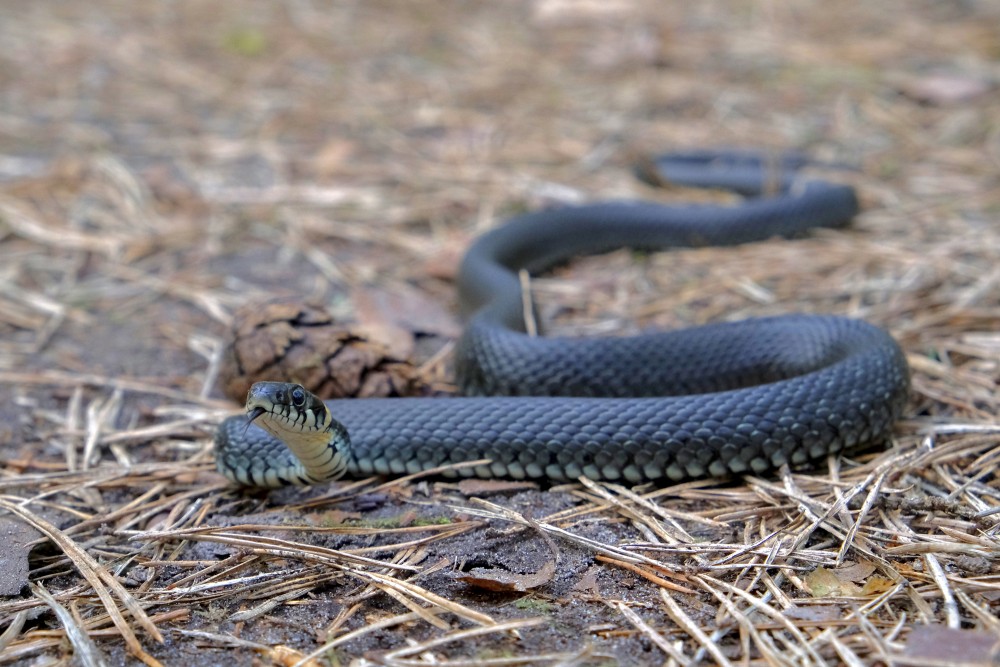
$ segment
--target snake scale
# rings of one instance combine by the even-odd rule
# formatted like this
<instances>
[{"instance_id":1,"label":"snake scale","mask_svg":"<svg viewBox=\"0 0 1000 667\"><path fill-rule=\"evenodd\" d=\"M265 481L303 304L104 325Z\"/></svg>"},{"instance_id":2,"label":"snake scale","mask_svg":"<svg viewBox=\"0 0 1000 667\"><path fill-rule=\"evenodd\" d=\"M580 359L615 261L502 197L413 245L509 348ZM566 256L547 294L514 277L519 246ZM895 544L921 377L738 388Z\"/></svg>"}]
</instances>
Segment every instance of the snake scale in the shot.
<instances>
[{"instance_id":1,"label":"snake scale","mask_svg":"<svg viewBox=\"0 0 1000 667\"><path fill-rule=\"evenodd\" d=\"M581 476L612 481L665 483L709 476L763 473L779 466L808 464L842 450L886 441L906 401L910 377L902 350L886 332L862 321L835 316L794 314L722 323L629 337L583 339L529 336L526 332L518 270L543 271L574 256L627 247L643 250L740 243L798 235L811 228L845 226L859 209L851 187L803 177L799 170L810 162L798 153L768 157L754 152L703 152L667 154L652 161L652 181L734 190L747 198L737 205L665 205L627 200L563 207L520 215L476 239L466 254L458 276L460 302L468 323L456 348L456 370L463 397L333 400L324 404L297 385L263 382L252 389L246 406L253 425L240 415L223 421L215 436L217 467L236 483L261 486L315 483L347 473L354 475L413 473L448 464L487 459L491 462L450 471L465 476L568 480ZM297 450L304 465L275 436Z\"/></svg>"}]
</instances>

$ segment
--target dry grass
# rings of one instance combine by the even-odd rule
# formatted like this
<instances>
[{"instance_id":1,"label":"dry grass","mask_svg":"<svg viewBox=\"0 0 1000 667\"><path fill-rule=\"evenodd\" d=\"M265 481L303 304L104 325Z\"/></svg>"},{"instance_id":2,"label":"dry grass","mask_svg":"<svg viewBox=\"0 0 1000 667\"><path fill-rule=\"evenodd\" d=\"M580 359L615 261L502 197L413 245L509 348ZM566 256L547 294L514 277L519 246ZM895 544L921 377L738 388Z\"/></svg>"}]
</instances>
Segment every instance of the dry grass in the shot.
<instances>
[{"instance_id":1,"label":"dry grass","mask_svg":"<svg viewBox=\"0 0 1000 667\"><path fill-rule=\"evenodd\" d=\"M822 3L692 3L667 12L656 2L342 3L324 11L307 4L185 2L160 6L39 2L0 9L0 386L0 508L37 537L5 544L8 579L30 552L30 587L0 601L0 663L56 664L72 653L81 664L271 661L278 664L826 664L989 664L1000 640L998 542L1000 407L1000 117L996 86L1000 17L988 2L950 6L886 1L832 11ZM704 193L648 191L626 169L633 151L719 144L808 148L819 156L860 166L834 175L857 184L867 208L853 228L800 240L638 257L623 252L588 260L532 284L551 332L612 333L801 310L860 316L889 329L904 346L914 372L912 399L890 450L837 459L813 473L645 490L589 483L476 497L485 490L428 479L349 481L331 488L260 495L232 490L212 471L211 429L233 406L213 396L221 346L232 311L254 298L293 294L323 301L341 315L381 294L419 294L409 313L366 313L396 346L422 312L452 304L450 274L468 239L508 213L549 202L623 196L687 200ZM552 559L559 562L552 580L517 594L484 592L456 579L453 572L487 564L535 574ZM449 345L441 338L418 350L430 379L441 379Z\"/></svg>"}]
</instances>

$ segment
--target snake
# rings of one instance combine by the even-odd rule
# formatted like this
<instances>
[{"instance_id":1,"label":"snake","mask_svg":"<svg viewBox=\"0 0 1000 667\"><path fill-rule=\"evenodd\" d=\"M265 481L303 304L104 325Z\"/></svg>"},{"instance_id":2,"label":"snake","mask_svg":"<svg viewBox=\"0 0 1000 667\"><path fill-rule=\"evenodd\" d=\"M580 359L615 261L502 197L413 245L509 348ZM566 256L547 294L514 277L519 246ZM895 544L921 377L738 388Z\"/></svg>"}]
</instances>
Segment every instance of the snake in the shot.
<instances>
[{"instance_id":1,"label":"snake","mask_svg":"<svg viewBox=\"0 0 1000 667\"><path fill-rule=\"evenodd\" d=\"M839 452L887 443L908 398L909 372L904 353L888 332L862 320L833 315L792 313L616 337L551 337L529 332L520 272L539 273L579 255L596 254L624 247L646 252L685 247L734 245L778 237L797 237L815 228L846 226L861 208L852 186L805 175L813 161L801 154L703 150L667 154L648 159L637 175L651 183L731 190L743 197L736 204L668 204L629 200L602 201L545 209L518 215L474 240L461 262L456 281L466 325L455 347L455 373L461 396L321 400L299 385L279 381L256 383L247 394L246 414L229 417L218 426L214 439L217 469L236 484L267 487L323 483L341 476L404 475L432 470L450 476L562 482L585 478L632 484L668 484L704 478L765 474L782 466L806 469Z\"/></svg>"}]
</instances>

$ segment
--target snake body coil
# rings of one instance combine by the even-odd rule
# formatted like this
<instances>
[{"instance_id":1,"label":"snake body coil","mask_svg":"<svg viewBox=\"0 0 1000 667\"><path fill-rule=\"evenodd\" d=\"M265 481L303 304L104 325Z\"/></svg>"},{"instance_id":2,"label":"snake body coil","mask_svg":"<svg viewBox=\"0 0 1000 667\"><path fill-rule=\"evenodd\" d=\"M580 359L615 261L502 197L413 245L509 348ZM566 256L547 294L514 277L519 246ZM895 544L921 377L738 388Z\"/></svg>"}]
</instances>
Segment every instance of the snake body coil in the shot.
<instances>
[{"instance_id":1,"label":"snake body coil","mask_svg":"<svg viewBox=\"0 0 1000 667\"><path fill-rule=\"evenodd\" d=\"M702 153L667 155L655 161L656 178L670 183L729 188L752 198L737 206L667 206L638 202L611 202L562 208L519 216L476 240L463 261L459 278L460 300L469 322L455 352L459 383L468 397L340 400L306 405L289 403L294 386L266 382L252 390L248 409L265 427L322 464L320 473L309 472L278 439L239 416L225 420L216 433L218 469L238 483L266 486L316 482L345 470L352 474L403 474L464 461L490 459L491 463L458 470L463 476L565 479L580 477L633 482L678 480L735 473L761 473L780 465L808 463L843 449L885 440L905 403L909 379L904 355L889 334L863 322L835 316L793 315L746 320L633 337L588 339L534 337L526 335L518 270L541 271L574 256L625 247L647 250L702 245L730 245L846 224L859 209L852 188L822 181L797 182L796 171L807 162L795 154L769 162L754 153ZM287 426L267 425L284 416Z\"/></svg>"}]
</instances>

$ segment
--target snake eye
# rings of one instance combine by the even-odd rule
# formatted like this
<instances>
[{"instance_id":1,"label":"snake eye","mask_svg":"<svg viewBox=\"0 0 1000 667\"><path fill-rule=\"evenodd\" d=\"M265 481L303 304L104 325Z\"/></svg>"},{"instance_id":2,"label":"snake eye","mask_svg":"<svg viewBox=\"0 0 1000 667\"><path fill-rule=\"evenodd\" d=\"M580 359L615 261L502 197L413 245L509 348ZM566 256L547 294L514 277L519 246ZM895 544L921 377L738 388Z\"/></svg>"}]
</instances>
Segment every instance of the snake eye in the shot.
<instances>
[{"instance_id":1,"label":"snake eye","mask_svg":"<svg viewBox=\"0 0 1000 667\"><path fill-rule=\"evenodd\" d=\"M305 401L306 395L305 391L301 387L297 387L291 391L290 394L291 399L294 406L299 407L303 405Z\"/></svg>"}]
</instances>

